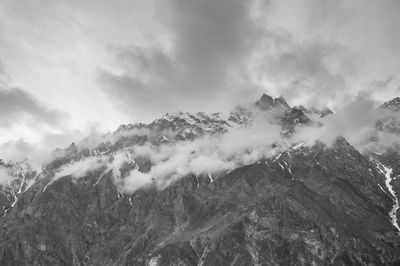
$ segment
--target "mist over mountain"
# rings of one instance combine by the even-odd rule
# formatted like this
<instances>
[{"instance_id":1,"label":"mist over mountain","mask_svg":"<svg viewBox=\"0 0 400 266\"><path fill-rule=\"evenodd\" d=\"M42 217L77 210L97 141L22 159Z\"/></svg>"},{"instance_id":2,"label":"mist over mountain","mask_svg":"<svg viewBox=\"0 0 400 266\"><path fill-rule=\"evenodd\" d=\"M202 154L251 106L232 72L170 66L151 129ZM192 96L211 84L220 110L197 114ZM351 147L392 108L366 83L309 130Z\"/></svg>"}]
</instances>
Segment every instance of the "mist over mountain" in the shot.
<instances>
[{"instance_id":1,"label":"mist over mountain","mask_svg":"<svg viewBox=\"0 0 400 266\"><path fill-rule=\"evenodd\" d=\"M400 263L400 228L398 222L400 183L397 177L400 173L400 136L396 130L399 102L395 99L375 107L369 98L362 96L339 112L310 110L303 107L290 107L283 97L274 98L265 94L251 106L239 106L228 113L168 113L152 122L122 125L112 133L87 137L65 148L54 150L51 160L43 163L40 169L32 169L27 162L1 162L1 217L0 260L3 265L297 265L316 264L320 265L391 264ZM392 134L392 146L385 146L387 139L383 134ZM364 119L359 117L360 112L370 115Z\"/></svg>"}]
</instances>

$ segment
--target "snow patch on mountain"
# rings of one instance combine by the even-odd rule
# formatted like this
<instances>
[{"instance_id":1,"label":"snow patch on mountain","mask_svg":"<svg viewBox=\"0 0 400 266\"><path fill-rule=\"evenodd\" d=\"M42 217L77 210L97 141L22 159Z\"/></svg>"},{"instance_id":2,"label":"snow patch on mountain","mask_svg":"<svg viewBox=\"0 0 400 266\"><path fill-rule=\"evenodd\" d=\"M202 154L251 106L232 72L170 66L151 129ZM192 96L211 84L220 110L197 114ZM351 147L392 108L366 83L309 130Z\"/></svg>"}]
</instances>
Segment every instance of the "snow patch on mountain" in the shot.
<instances>
[{"instance_id":1,"label":"snow patch on mountain","mask_svg":"<svg viewBox=\"0 0 400 266\"><path fill-rule=\"evenodd\" d=\"M397 220L397 211L398 211L400 207L398 198L391 184L392 180L392 176L391 178L392 172L393 172L391 168L382 164L378 163L377 166L379 167L377 167L380 172L385 175L385 183L386 187L390 193L392 198L394 202L393 206L390 212L389 211L389 215L391 222L398 232L400 235L400 227Z\"/></svg>"}]
</instances>

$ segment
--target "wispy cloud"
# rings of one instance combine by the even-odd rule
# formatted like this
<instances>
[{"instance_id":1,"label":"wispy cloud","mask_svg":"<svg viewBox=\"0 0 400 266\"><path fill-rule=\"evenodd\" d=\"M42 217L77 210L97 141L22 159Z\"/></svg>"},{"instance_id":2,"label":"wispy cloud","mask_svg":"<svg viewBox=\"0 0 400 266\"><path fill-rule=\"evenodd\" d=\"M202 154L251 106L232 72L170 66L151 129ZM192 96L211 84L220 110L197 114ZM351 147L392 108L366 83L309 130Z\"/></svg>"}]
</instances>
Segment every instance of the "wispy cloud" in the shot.
<instances>
[{"instance_id":1,"label":"wispy cloud","mask_svg":"<svg viewBox=\"0 0 400 266\"><path fill-rule=\"evenodd\" d=\"M383 117L383 114L377 109L379 103L366 94L360 94L353 100L345 105L340 109L336 110L335 114L323 118L313 117L314 120L318 122L316 127L311 126L307 127L299 128L291 141L298 142L304 142L310 144L314 143L317 139L329 145L333 143L338 136L343 136L352 144L361 150L364 150L365 141L370 137L375 128L377 121Z\"/></svg>"},{"instance_id":2,"label":"wispy cloud","mask_svg":"<svg viewBox=\"0 0 400 266\"><path fill-rule=\"evenodd\" d=\"M65 165L57 171L55 178L71 175L75 178L79 178L89 175L99 169L105 169L101 175L105 172L111 172L117 187L123 192L128 194L147 187L153 186L159 189L163 189L182 177L192 174L198 177L210 174L215 177L232 169L257 162L262 159L283 151L296 144L313 145L318 140L330 145L334 143L338 136L342 136L361 151L373 147L366 145L375 131L376 122L385 116L377 107L381 104L366 94L359 94L355 99L336 110L335 114L329 115L322 118L317 115L308 114L314 122L306 126L298 126L290 138L282 138L282 127L271 117L272 111L267 112L256 108L252 108L252 124L246 127L230 128L222 135L207 135L191 140L166 143L158 145L149 142L139 145L134 145L109 156L102 155L85 159ZM138 167L130 167L122 176L120 170L123 164L135 164L135 160L139 162L144 161L151 165L149 171L144 171ZM97 143L102 140L112 140L111 136L103 136L100 140L96 134L93 141L86 139L85 142L92 143ZM128 132L130 134L155 134L155 132L137 130ZM389 142L398 141L398 136L394 139L383 139L384 143L378 142L376 146L385 145ZM118 138L122 135L116 134L113 138Z\"/></svg>"}]
</instances>

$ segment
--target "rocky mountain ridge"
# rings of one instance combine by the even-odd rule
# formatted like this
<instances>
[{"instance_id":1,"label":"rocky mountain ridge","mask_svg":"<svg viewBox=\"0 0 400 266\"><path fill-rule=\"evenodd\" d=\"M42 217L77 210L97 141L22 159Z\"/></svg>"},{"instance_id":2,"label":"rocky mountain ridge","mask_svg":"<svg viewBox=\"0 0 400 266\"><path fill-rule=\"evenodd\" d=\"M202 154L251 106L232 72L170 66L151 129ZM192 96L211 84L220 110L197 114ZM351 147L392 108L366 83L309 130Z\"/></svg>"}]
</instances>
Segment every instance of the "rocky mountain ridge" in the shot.
<instances>
[{"instance_id":1,"label":"rocky mountain ridge","mask_svg":"<svg viewBox=\"0 0 400 266\"><path fill-rule=\"evenodd\" d=\"M121 192L115 173L123 180L133 170L148 173L155 165L150 161L137 155L130 148L148 145L158 146L189 142L206 135L222 135L232 128L250 126L254 117L250 109L239 108L226 116L219 114L194 114L183 113L169 114L148 124L124 125L94 148L81 148L75 144L57 152L55 159L44 166L29 187L22 189L12 206L0 219L0 264L5 265L365 265L395 265L400 263L400 237L398 229L396 202L398 205L400 165L398 149L380 154L362 154L341 136L330 147L320 141L311 146L301 143L284 147L275 146L273 153L246 165L216 173L186 175L162 189L151 185L131 193ZM289 106L283 98L274 99L264 95L256 104L257 108L268 113L273 122L281 127L282 137L288 139L297 127L304 127L314 123L305 110ZM64 166L84 161L93 158L91 169L79 178L70 175L59 175ZM115 170L111 167L121 154L124 160Z\"/></svg>"},{"instance_id":2,"label":"rocky mountain ridge","mask_svg":"<svg viewBox=\"0 0 400 266\"><path fill-rule=\"evenodd\" d=\"M5 162L2 160L0 160L0 174L2 175L1 179L2 181L0 184L0 216L5 215L8 210L14 206L20 194L25 192L36 180L38 176L38 170L33 170L28 161L14 162Z\"/></svg>"}]
</instances>

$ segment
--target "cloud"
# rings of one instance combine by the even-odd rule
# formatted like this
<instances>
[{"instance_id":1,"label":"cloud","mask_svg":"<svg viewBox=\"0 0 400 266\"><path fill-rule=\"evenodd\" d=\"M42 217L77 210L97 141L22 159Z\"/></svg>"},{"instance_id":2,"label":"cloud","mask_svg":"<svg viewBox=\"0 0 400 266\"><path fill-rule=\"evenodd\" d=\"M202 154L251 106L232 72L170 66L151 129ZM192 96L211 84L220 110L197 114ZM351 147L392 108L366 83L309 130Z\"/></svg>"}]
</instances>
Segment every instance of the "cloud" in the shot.
<instances>
[{"instance_id":1,"label":"cloud","mask_svg":"<svg viewBox=\"0 0 400 266\"><path fill-rule=\"evenodd\" d=\"M7 169L3 167L0 167L0 186L5 186L10 185L14 178L10 175Z\"/></svg>"},{"instance_id":2,"label":"cloud","mask_svg":"<svg viewBox=\"0 0 400 266\"><path fill-rule=\"evenodd\" d=\"M338 115L319 120L325 126L301 129L295 137L300 141L323 140L329 142L338 135L343 135L356 143L365 136L377 117L369 108L377 103L358 93L364 91L373 94L375 98L392 88L398 87L398 80L389 74L399 70L397 56L399 49L397 4L393 1L381 2L303 0L287 2L280 1L200 0L171 0L150 2L122 0L116 3L92 1L50 1L44 7L37 3L23 4L8 3L1 7L0 38L4 62L23 89L8 86L7 75L0 64L0 128L12 127L5 139L12 139L0 145L0 152L13 158L29 155L33 159L45 158L54 147L66 145L83 137L86 131L65 128L65 115L46 106L64 109L73 116L75 128L95 118L114 126L126 119L145 121L170 111L223 111L234 105L260 97L258 92L267 90L276 96L283 95L293 104L335 108ZM158 148L147 146L136 152L147 156L155 164L151 173L131 172L138 177L126 179L126 185L132 181L129 191L148 183L159 176L171 179L189 173L204 174L207 170L226 169L245 163L250 163L265 155L261 148L270 153L269 143L279 140L278 129L256 127L250 131L232 130L221 139L209 139L188 144ZM92 147L103 141L113 141L120 136L94 132L79 145ZM95 67L100 86L106 94L99 94L92 81ZM114 103L123 110L118 115L112 107ZM114 62L108 63L109 55L113 57ZM25 86L30 83L35 84L31 89ZM200 149L196 156L191 151ZM78 167L84 169L85 163Z\"/></svg>"},{"instance_id":3,"label":"cloud","mask_svg":"<svg viewBox=\"0 0 400 266\"><path fill-rule=\"evenodd\" d=\"M133 154L149 160L152 166L149 172L143 173L137 169L132 171L122 182L122 191L126 193L132 193L138 189L152 185L162 189L184 176L191 174L198 176L203 176L209 173L213 175L221 173L246 165L251 164L286 149L292 145L303 143L311 146L318 140L328 145L332 145L339 136L343 136L353 145L361 151L365 151L368 147L364 145L369 141L375 129L376 122L384 116L377 108L380 103L373 99L368 94L360 93L355 99L336 110L335 114L329 115L322 118L317 115L308 114L314 122L309 125L296 127L296 131L290 138L282 139L281 127L267 114L253 109L253 123L250 127L229 129L225 134L217 136L207 136L191 141L155 146L150 144L142 146L136 146L131 149ZM393 144L399 137L384 140Z\"/></svg>"},{"instance_id":4,"label":"cloud","mask_svg":"<svg viewBox=\"0 0 400 266\"><path fill-rule=\"evenodd\" d=\"M45 190L52 184L62 177L69 176L76 180L84 177L91 174L96 173L100 170L102 170L98 178L99 181L106 173L111 171L115 182L118 187L121 180L121 174L120 169L122 165L130 161L130 157L128 155L125 151L119 151L112 155L107 156L105 155L93 156L82 158L81 160L72 162L64 165L57 169L53 177L43 190Z\"/></svg>"},{"instance_id":5,"label":"cloud","mask_svg":"<svg viewBox=\"0 0 400 266\"><path fill-rule=\"evenodd\" d=\"M320 108L327 106L341 108L355 97L362 88L359 83L361 76L364 72L365 60L354 48L335 38L335 32L346 26L351 13L343 2L327 1L313 1L312 8L306 8L300 5L287 5L274 1L263 3L259 1L186 1L170 0L158 7L159 20L170 35L169 42L155 46L114 46L112 50L116 56L116 69L100 69L100 80L108 94L119 102L125 112L129 112L138 117L153 117L164 112L183 110L194 111L200 110L213 112L255 99L262 90L277 96L284 95L291 103ZM300 18L296 21L288 16L298 9ZM294 26L297 22L300 26Z\"/></svg>"},{"instance_id":6,"label":"cloud","mask_svg":"<svg viewBox=\"0 0 400 266\"><path fill-rule=\"evenodd\" d=\"M10 160L15 162L27 159L35 168L52 160L53 158L53 151L57 148L64 148L69 146L74 141L80 148L92 148L96 147L105 140L106 140L96 127L91 125L86 128L76 129L70 129L66 128L55 132L50 132L46 130L37 129L39 132L39 137L32 141L28 138L28 139L20 137L12 140L6 141L0 144L0 158L6 160Z\"/></svg>"},{"instance_id":7,"label":"cloud","mask_svg":"<svg viewBox=\"0 0 400 266\"><path fill-rule=\"evenodd\" d=\"M367 83L364 87L363 91L368 94L372 97L378 100L385 101L386 101L392 97L391 95L395 95L395 96L399 95L398 84L399 80L397 76L393 74L392 75L388 75L380 79L377 79L369 81Z\"/></svg>"},{"instance_id":8,"label":"cloud","mask_svg":"<svg viewBox=\"0 0 400 266\"><path fill-rule=\"evenodd\" d=\"M90 172L94 172L106 164L103 157L89 157L82 160L78 161L62 166L56 173L54 177L55 181L56 180L61 177L70 175L76 178L80 178L86 175Z\"/></svg>"},{"instance_id":9,"label":"cloud","mask_svg":"<svg viewBox=\"0 0 400 266\"><path fill-rule=\"evenodd\" d=\"M383 153L389 150L396 150L400 149L400 135L395 133L386 132L379 131L374 133L372 136L375 138L373 141L365 142L364 150L368 150L373 151L379 153Z\"/></svg>"},{"instance_id":10,"label":"cloud","mask_svg":"<svg viewBox=\"0 0 400 266\"><path fill-rule=\"evenodd\" d=\"M225 0L212 1L208 0L202 1L191 0L187 1L170 0L159 5L158 10L160 21L170 36L170 49L165 48L165 44L153 47L127 46L114 47L112 51L116 54L118 70L104 69L100 70L100 82L106 85L106 92L121 104L124 110L141 117L182 109L189 111L199 110L226 103L226 98L235 93L239 93L238 82L242 78L246 79L243 69L253 50L258 44L260 27L251 15L250 10L255 1L246 2L238 0L231 1Z\"/></svg>"},{"instance_id":11,"label":"cloud","mask_svg":"<svg viewBox=\"0 0 400 266\"><path fill-rule=\"evenodd\" d=\"M286 36L283 46L279 41L276 46L272 47L274 53L266 53L264 62L261 67L267 79L278 92L290 101L307 106L322 108L327 106L342 105L349 99L353 98L355 91L352 80L356 79L361 67L361 60L353 51L334 42L312 41L305 41L299 42L291 36Z\"/></svg>"},{"instance_id":12,"label":"cloud","mask_svg":"<svg viewBox=\"0 0 400 266\"><path fill-rule=\"evenodd\" d=\"M49 158L51 151L60 145L67 145L66 138L73 142L73 139L79 137L77 130L70 130L68 127L69 120L67 114L59 111L50 109L40 102L28 92L19 88L7 88L7 82L4 87L0 89L0 158L7 160L19 161L28 158L35 165L39 165Z\"/></svg>"},{"instance_id":13,"label":"cloud","mask_svg":"<svg viewBox=\"0 0 400 266\"><path fill-rule=\"evenodd\" d=\"M345 105L334 114L322 118L317 115L309 114L313 121L310 125L297 127L293 135L289 138L282 139L281 127L271 116L274 112L267 112L252 108L252 124L246 127L230 128L222 135L207 135L191 140L165 143L158 145L148 142L143 145L135 145L110 155L104 155L86 158L64 166L57 171L53 182L63 176L71 175L75 178L80 178L102 169L99 178L110 171L114 178L115 183L121 192L131 194L138 190L153 186L160 190L165 188L174 182L188 175L205 176L210 174L214 177L236 168L254 163L288 148L292 145L303 143L307 145L312 145L318 140L330 145L334 143L338 136L343 136L362 152L371 147L366 145L370 139L375 128L376 122L384 116L377 108L379 103L366 94L361 93L351 102ZM385 143L379 143L381 146L391 144L399 139L393 137L385 139ZM152 166L145 172L138 165L144 161ZM123 176L120 168L125 164L134 165L140 163L132 168L125 168ZM129 133L149 133L135 130ZM105 136L106 139L112 139L111 136ZM95 135L96 142L99 136Z\"/></svg>"},{"instance_id":14,"label":"cloud","mask_svg":"<svg viewBox=\"0 0 400 266\"><path fill-rule=\"evenodd\" d=\"M299 142L303 142L309 144L313 144L317 139L329 145L333 143L338 136L343 136L352 144L361 150L365 150L363 146L371 135L375 128L376 122L384 116L377 108L379 103L366 94L359 94L354 100L344 106L340 109L336 111L334 115L330 115L323 118L313 117L314 121L317 122L316 126L298 128L296 133L291 141L294 143Z\"/></svg>"},{"instance_id":15,"label":"cloud","mask_svg":"<svg viewBox=\"0 0 400 266\"><path fill-rule=\"evenodd\" d=\"M280 136L280 126L269 124L265 113L254 116L252 125L245 128L231 128L222 135L207 135L193 140L174 142L158 145L154 145L149 142L143 145L136 145L109 155L101 155L84 158L65 165L58 169L49 185L64 176L72 176L75 180L100 171L99 178L106 173L111 172L114 178L115 183L120 190L125 193L132 193L139 189L154 186L161 190L177 180L187 175L192 174L199 176L211 174L213 175L255 162L260 159L271 155L277 150L276 145L281 148L285 145ZM137 166L122 175L121 168L124 164L135 164L135 160L139 163L144 160L150 163L151 167L148 172L144 172ZM97 134L95 137L97 142Z\"/></svg>"},{"instance_id":16,"label":"cloud","mask_svg":"<svg viewBox=\"0 0 400 266\"><path fill-rule=\"evenodd\" d=\"M11 78L0 60L0 127L8 126L25 122L32 123L38 123L45 124L52 127L57 127L61 125L63 120L66 118L66 114L58 111L49 109L29 92L20 88L10 86Z\"/></svg>"},{"instance_id":17,"label":"cloud","mask_svg":"<svg viewBox=\"0 0 400 266\"><path fill-rule=\"evenodd\" d=\"M70 128L70 117L64 112L49 108L35 97L29 92L20 88L10 86L10 78L0 61L0 158L6 160L19 161L27 159L36 167L51 159L51 154L54 148L68 146L71 142L82 139L90 133L93 134L93 123L79 129Z\"/></svg>"},{"instance_id":18,"label":"cloud","mask_svg":"<svg viewBox=\"0 0 400 266\"><path fill-rule=\"evenodd\" d=\"M391 84L396 79L396 75L389 75L386 79L380 80L375 80L371 81L367 90L365 91L372 94L373 93L377 93L382 91L388 89Z\"/></svg>"},{"instance_id":19,"label":"cloud","mask_svg":"<svg viewBox=\"0 0 400 266\"><path fill-rule=\"evenodd\" d=\"M195 140L155 146L150 144L142 146L133 147L132 152L133 156L137 156L149 160L152 166L149 172L144 173L136 169L132 170L129 175L122 180L122 191L126 193L133 193L138 189L152 185L156 185L157 189L163 189L177 180L187 175L192 174L199 176L209 174L218 174L222 172L234 169L238 167L253 163L262 158L267 157L277 151L272 144L277 144L281 147L285 145L281 139L279 126L269 124L264 121L261 123L255 122L250 128L233 128L229 130L225 134L217 136L205 136Z\"/></svg>"},{"instance_id":20,"label":"cloud","mask_svg":"<svg viewBox=\"0 0 400 266\"><path fill-rule=\"evenodd\" d=\"M273 1L274 11L267 19L270 24L274 24L268 48L263 64L266 68L256 68L255 72L261 69L263 82L276 94L282 94L292 103L320 107L327 105L339 109L353 100L362 91L373 94L374 99L385 100L395 97L397 92L391 87L398 86L398 80L393 80L388 84L378 84L373 81L385 80L389 76L396 72L393 54L399 54L399 38L395 32L400 22L399 18L393 14L398 6L395 0L380 3L373 1L330 1L302 0L298 1ZM371 88L382 85L380 90L374 92Z\"/></svg>"},{"instance_id":21,"label":"cloud","mask_svg":"<svg viewBox=\"0 0 400 266\"><path fill-rule=\"evenodd\" d=\"M64 165L56 171L53 177L47 184L44 188L43 192L51 185L59 179L65 176L69 176L76 180L85 176L91 173L93 173L101 169L106 167L107 163L105 156L98 156L94 157L88 157L81 160L72 162Z\"/></svg>"},{"instance_id":22,"label":"cloud","mask_svg":"<svg viewBox=\"0 0 400 266\"><path fill-rule=\"evenodd\" d=\"M0 87L7 87L7 85L9 81L9 77L5 70L5 68L2 62L0 60Z\"/></svg>"},{"instance_id":23,"label":"cloud","mask_svg":"<svg viewBox=\"0 0 400 266\"><path fill-rule=\"evenodd\" d=\"M42 123L46 124L50 126L60 126L65 115L57 111L49 109L42 104L29 93L19 88L11 88L9 89L0 89L0 126L9 126L13 124L21 123L21 120L27 120L33 123Z\"/></svg>"},{"instance_id":24,"label":"cloud","mask_svg":"<svg viewBox=\"0 0 400 266\"><path fill-rule=\"evenodd\" d=\"M71 118L70 123L75 129L93 120L101 121L103 128L109 130L129 120L146 121L169 111L218 111L246 100L255 100L265 90L275 96L284 95L291 104L324 105L340 108L354 98L360 90L368 89L371 80L384 80L399 69L399 29L398 3L394 1L355 1L310 0L288 1L191 0L141 1L136 0L100 1L23 1L3 1L0 7L0 57L13 79L13 83L38 98L42 104L48 106L47 111L33 109L35 116L45 117L33 120L30 111L12 111L16 118L0 118L0 123L5 124L22 117L37 124L50 124L59 121L46 114L53 109L64 110ZM389 98L400 91L382 89L374 97ZM395 79L387 86L398 89L399 80ZM7 79L0 69L0 83ZM101 86L106 93L98 93Z\"/></svg>"}]
</instances>

